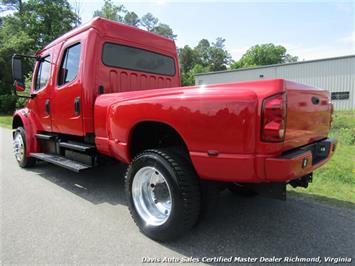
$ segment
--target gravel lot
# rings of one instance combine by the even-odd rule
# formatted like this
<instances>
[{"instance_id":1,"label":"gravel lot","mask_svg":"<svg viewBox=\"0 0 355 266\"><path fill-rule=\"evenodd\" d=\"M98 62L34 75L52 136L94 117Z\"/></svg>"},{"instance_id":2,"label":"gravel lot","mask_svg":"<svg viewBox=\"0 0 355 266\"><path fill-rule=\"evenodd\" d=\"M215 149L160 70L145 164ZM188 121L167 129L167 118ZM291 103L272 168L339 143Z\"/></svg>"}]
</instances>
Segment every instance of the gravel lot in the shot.
<instances>
[{"instance_id":1,"label":"gravel lot","mask_svg":"<svg viewBox=\"0 0 355 266\"><path fill-rule=\"evenodd\" d=\"M186 257L193 257L201 259L205 257L231 256L240 257L280 257L289 256L310 257L325 256L336 257L340 256L355 257L355 211L321 204L309 199L291 197L285 202L257 197L249 199L235 196L227 192L222 193L218 208L213 211L214 215L201 223L184 237L171 243L157 243L147 238L140 233L131 218L127 209L123 186L124 165L119 164L96 169L82 174L77 174L43 162L30 170L19 169L12 153L11 130L0 128L1 141L0 158L1 192L1 253L0 264L96 264L141 263L143 258Z\"/></svg>"}]
</instances>

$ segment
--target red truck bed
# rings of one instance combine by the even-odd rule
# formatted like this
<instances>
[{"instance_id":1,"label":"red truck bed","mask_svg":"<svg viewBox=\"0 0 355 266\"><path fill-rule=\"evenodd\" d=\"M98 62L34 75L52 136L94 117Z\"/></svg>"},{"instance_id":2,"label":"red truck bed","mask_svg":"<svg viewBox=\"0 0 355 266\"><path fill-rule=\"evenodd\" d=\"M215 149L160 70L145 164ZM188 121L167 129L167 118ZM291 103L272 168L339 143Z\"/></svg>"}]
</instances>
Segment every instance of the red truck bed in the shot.
<instances>
[{"instance_id":1,"label":"red truck bed","mask_svg":"<svg viewBox=\"0 0 355 266\"><path fill-rule=\"evenodd\" d=\"M213 180L240 182L259 182L280 180L280 175L274 174L279 170L271 171L285 152L293 150L326 138L329 130L331 115L331 105L328 100L328 92L288 81L276 79L272 80L188 87L107 94L99 97L95 102L96 142L99 151L127 162L131 161L130 146L130 129L145 121L161 121L173 127L182 137L189 151L194 167L201 178ZM286 110L284 140L275 142L263 141L261 136L263 104L264 100L274 95L281 95L285 98ZM283 181L298 177L312 170L316 166L309 165L307 169L302 169L302 164L295 158L281 161L285 167ZM301 169L294 170L293 164L299 165ZM309 152L299 159L309 158Z\"/></svg>"}]
</instances>

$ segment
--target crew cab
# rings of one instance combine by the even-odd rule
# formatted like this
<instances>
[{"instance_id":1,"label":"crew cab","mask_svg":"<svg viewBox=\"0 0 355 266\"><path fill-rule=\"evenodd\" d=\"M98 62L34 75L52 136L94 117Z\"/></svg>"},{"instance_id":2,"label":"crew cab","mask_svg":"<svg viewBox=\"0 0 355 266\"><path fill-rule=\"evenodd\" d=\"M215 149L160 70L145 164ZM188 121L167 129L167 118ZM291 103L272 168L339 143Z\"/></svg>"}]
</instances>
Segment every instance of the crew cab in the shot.
<instances>
[{"instance_id":1,"label":"crew cab","mask_svg":"<svg viewBox=\"0 0 355 266\"><path fill-rule=\"evenodd\" d=\"M95 19L63 35L35 54L35 63L29 97L25 108L15 111L13 118L14 154L20 167L32 167L38 161L45 161L78 172L87 171L94 167L101 167L105 158L109 157L129 165L125 178L125 188L131 215L142 232L151 238L160 241L173 239L190 229L198 221L207 183L219 188L228 188L232 191L254 191L285 199L286 184L306 187L311 180L313 171L328 161L335 151L336 140L327 137L332 120L332 108L327 91L280 79L212 85L181 87L177 52L174 41L139 29L101 18ZM14 54L12 63L16 92L24 91L23 56Z\"/></svg>"}]
</instances>

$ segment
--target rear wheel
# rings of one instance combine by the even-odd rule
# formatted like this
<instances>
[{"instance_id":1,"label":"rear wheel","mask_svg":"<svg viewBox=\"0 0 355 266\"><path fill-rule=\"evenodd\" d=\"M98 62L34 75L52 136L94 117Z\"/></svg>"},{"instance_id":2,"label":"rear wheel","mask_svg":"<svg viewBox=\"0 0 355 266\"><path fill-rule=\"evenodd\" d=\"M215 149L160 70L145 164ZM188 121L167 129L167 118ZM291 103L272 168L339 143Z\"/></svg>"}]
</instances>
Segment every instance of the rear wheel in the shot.
<instances>
[{"instance_id":1,"label":"rear wheel","mask_svg":"<svg viewBox=\"0 0 355 266\"><path fill-rule=\"evenodd\" d=\"M13 147L15 158L18 163L20 167L25 168L33 166L36 163L35 158L27 157L26 156L26 142L25 131L22 127L18 127L15 132L13 138Z\"/></svg>"},{"instance_id":2,"label":"rear wheel","mask_svg":"<svg viewBox=\"0 0 355 266\"><path fill-rule=\"evenodd\" d=\"M142 232L149 237L155 240L162 241L166 241L180 236L187 231L196 223L199 216L200 206L200 192L198 179L190 163L184 158L169 150L147 150L138 155L132 162L127 170L126 179L126 192L128 196L128 206L133 219Z\"/></svg>"}]
</instances>

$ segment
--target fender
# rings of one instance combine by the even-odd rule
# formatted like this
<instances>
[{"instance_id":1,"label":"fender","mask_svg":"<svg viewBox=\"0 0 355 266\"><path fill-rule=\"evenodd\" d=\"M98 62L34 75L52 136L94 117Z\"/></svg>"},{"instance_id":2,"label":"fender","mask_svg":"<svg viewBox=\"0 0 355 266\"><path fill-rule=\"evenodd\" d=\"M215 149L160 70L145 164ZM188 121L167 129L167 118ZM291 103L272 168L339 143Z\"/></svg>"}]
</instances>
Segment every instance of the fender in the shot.
<instances>
[{"instance_id":1,"label":"fender","mask_svg":"<svg viewBox=\"0 0 355 266\"><path fill-rule=\"evenodd\" d=\"M163 123L174 129L184 141L190 153L202 153L207 155L209 150L218 151L220 155L230 157L231 153L237 156L241 154L252 154L255 149L254 145L256 121L257 98L254 92L246 91L241 92L236 90L226 89L222 94L220 89L195 87L184 89L178 88L174 90L170 88L170 91L160 90L130 93L118 93L103 95L96 100L95 107L95 120L96 142L98 150L127 163L131 160L129 152L129 143L132 131L138 123L147 121ZM229 129L225 130L225 124L231 125Z\"/></svg>"},{"instance_id":2,"label":"fender","mask_svg":"<svg viewBox=\"0 0 355 266\"><path fill-rule=\"evenodd\" d=\"M16 129L19 120L20 120L22 124L26 134L26 157L30 157L30 153L37 152L40 150L39 145L36 138L35 139L35 135L38 131L38 126L39 124L33 113L30 109L26 108L21 108L23 109L16 110L13 115L13 126L12 124L13 129Z\"/></svg>"}]
</instances>

